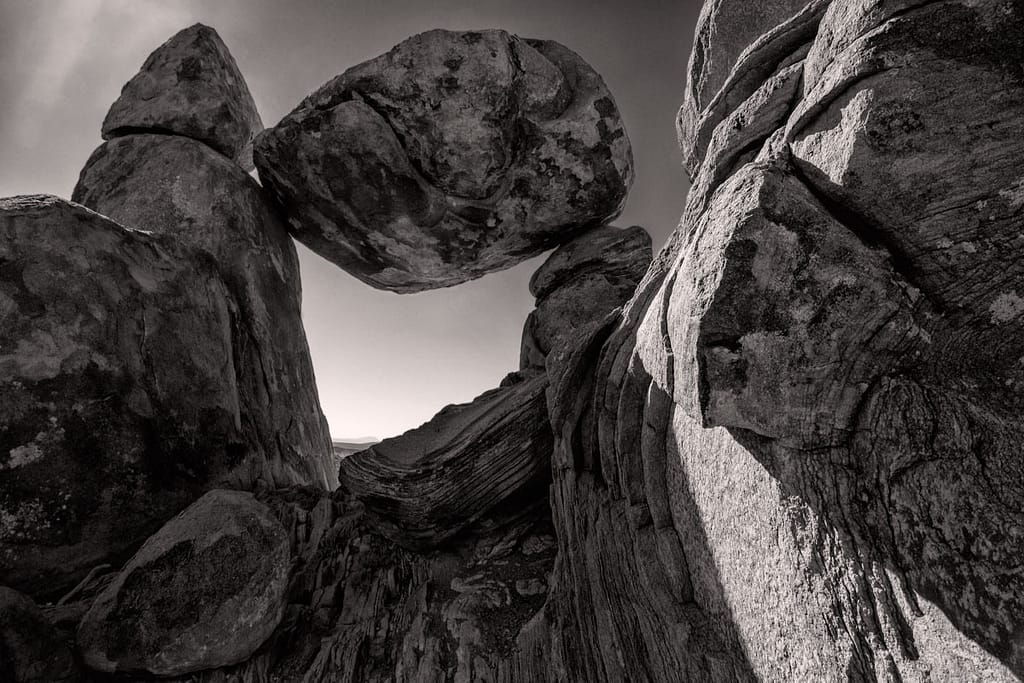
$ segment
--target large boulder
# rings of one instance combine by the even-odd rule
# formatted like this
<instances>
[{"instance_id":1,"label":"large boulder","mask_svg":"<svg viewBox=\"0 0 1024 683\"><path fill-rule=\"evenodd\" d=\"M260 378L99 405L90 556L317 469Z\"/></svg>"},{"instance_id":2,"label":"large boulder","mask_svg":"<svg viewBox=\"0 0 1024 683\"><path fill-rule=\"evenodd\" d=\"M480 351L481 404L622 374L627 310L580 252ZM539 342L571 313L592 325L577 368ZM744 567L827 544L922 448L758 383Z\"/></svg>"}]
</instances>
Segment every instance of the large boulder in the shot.
<instances>
[{"instance_id":1,"label":"large boulder","mask_svg":"<svg viewBox=\"0 0 1024 683\"><path fill-rule=\"evenodd\" d=\"M492 509L531 502L542 495L550 476L551 433L546 418L545 390L548 382L542 373L524 378L514 375L502 387L486 392L468 404L448 406L422 426L343 459L339 470L340 486L362 502L382 533L406 547L422 549L436 546L477 521Z\"/></svg>"},{"instance_id":2,"label":"large boulder","mask_svg":"<svg viewBox=\"0 0 1024 683\"><path fill-rule=\"evenodd\" d=\"M581 230L614 218L621 209L633 175L631 151L616 105L600 77L577 55L555 42L521 39L501 31L457 32L435 30L410 38L386 54L350 69L314 92L276 126L262 133L256 141L256 161L262 181L280 200L294 235L311 249L373 286L399 292L411 292L456 284L507 267L560 244Z\"/></svg>"},{"instance_id":3,"label":"large boulder","mask_svg":"<svg viewBox=\"0 0 1024 683\"><path fill-rule=\"evenodd\" d=\"M530 279L530 291L536 298L536 307L527 318L522 337L520 367L524 370L531 367L543 369L548 355L553 351L566 351L582 339L611 312L629 300L646 271L652 259L651 239L647 232L639 226L621 229L606 225L582 234L556 249Z\"/></svg>"},{"instance_id":4,"label":"large boulder","mask_svg":"<svg viewBox=\"0 0 1024 683\"><path fill-rule=\"evenodd\" d=\"M315 379L301 319L301 288L296 250L279 217L257 184L236 165L206 145L186 137L166 135L131 135L114 139L100 146L85 164L72 199L123 224L165 236L197 253L212 257L239 309L239 323L234 331L232 353L244 441L248 450L248 466L238 469L237 485L251 487L257 479L276 486L311 484L333 489L338 479L330 455L329 432L318 401Z\"/></svg>"},{"instance_id":5,"label":"large boulder","mask_svg":"<svg viewBox=\"0 0 1024 683\"><path fill-rule=\"evenodd\" d=\"M125 566L115 580L97 596L78 629L77 642L86 665L98 671L177 675L244 661L269 637L283 616L290 566L289 536L279 521L249 493L213 489L154 534Z\"/></svg>"},{"instance_id":6,"label":"large boulder","mask_svg":"<svg viewBox=\"0 0 1024 683\"><path fill-rule=\"evenodd\" d=\"M139 71L125 86L105 117L102 127L103 139L108 140L124 135L145 132L186 136L204 142L241 165L246 170L252 170L252 139L264 127L251 94L232 56L215 30L200 23L178 32L149 56Z\"/></svg>"},{"instance_id":7,"label":"large boulder","mask_svg":"<svg viewBox=\"0 0 1024 683\"><path fill-rule=\"evenodd\" d=\"M0 586L0 679L9 683L69 683L78 679L76 664L70 648L39 608L29 597L9 588Z\"/></svg>"},{"instance_id":8,"label":"large boulder","mask_svg":"<svg viewBox=\"0 0 1024 683\"><path fill-rule=\"evenodd\" d=\"M1013 681L1024 675L1024 583L1021 579L1024 477L1019 455L1024 444L1024 324L1020 163L1024 150L1024 7L996 0L931 3L837 0L818 2L715 0L705 4L679 131L694 184L680 225L623 311L552 372L548 403L555 437L552 503L560 550L543 619L548 649L537 647L550 680L627 680L638 670L656 680L916 680Z\"/></svg>"},{"instance_id":9,"label":"large boulder","mask_svg":"<svg viewBox=\"0 0 1024 683\"><path fill-rule=\"evenodd\" d=\"M246 454L233 365L232 330L237 324L227 291L211 258L189 254L171 239L127 229L81 206L51 197L31 196L0 200L0 465L0 582L35 595L59 593L77 581L93 564L122 560L148 535L199 495L204 487L243 462Z\"/></svg>"}]
</instances>

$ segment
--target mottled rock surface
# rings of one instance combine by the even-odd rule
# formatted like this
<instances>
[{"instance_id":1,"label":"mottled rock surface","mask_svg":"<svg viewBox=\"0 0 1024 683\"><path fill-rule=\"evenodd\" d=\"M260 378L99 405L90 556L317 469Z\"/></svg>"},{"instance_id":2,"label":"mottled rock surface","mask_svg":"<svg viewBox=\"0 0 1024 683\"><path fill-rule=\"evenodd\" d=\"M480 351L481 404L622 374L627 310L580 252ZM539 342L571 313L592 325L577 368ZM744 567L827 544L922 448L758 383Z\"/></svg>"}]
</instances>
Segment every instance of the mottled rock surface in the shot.
<instances>
[{"instance_id":1,"label":"mottled rock surface","mask_svg":"<svg viewBox=\"0 0 1024 683\"><path fill-rule=\"evenodd\" d=\"M102 144L86 162L72 199L125 225L163 235L197 253L213 258L239 312L232 338L232 353L242 430L247 450L247 464L237 469L237 485L250 488L256 480L275 486L310 484L333 488L338 480L330 453L329 435L316 392L316 384L301 318L301 286L296 249L277 213L254 180L209 146L186 137L163 135L129 135Z\"/></svg>"},{"instance_id":2,"label":"mottled rock surface","mask_svg":"<svg viewBox=\"0 0 1024 683\"><path fill-rule=\"evenodd\" d=\"M11 683L69 683L78 679L78 672L71 650L61 637L57 630L30 598L9 588L0 586L0 680Z\"/></svg>"},{"instance_id":3,"label":"mottled rock surface","mask_svg":"<svg viewBox=\"0 0 1024 683\"><path fill-rule=\"evenodd\" d=\"M508 267L570 239L577 231L613 219L620 211L633 176L631 150L615 104L603 81L580 57L555 42L521 39L501 31L456 32L437 30L409 38L387 54L347 70L308 97L297 109L256 139L256 160L262 181L281 201L296 239L372 286L405 293L452 285Z\"/></svg>"},{"instance_id":4,"label":"mottled rock surface","mask_svg":"<svg viewBox=\"0 0 1024 683\"><path fill-rule=\"evenodd\" d=\"M413 550L436 546L480 519L487 511L527 504L544 497L550 471L551 435L546 416L545 390L548 382L542 373L518 379L483 394L470 403L446 407L424 425L341 460L339 474L342 487L365 505L368 514L375 522L380 533Z\"/></svg>"},{"instance_id":5,"label":"mottled rock surface","mask_svg":"<svg viewBox=\"0 0 1024 683\"><path fill-rule=\"evenodd\" d=\"M148 132L186 136L204 142L241 165L247 171L252 169L252 140L263 126L251 94L232 56L215 30L200 23L178 32L149 56L139 71L124 87L120 96L110 108L102 125L103 139L108 140L128 134Z\"/></svg>"},{"instance_id":6,"label":"mottled rock surface","mask_svg":"<svg viewBox=\"0 0 1024 683\"><path fill-rule=\"evenodd\" d=\"M583 338L611 312L628 301L646 272L652 257L650 236L639 226L621 229L605 225L582 234L558 248L533 275L530 282L530 291L536 298L536 306L525 322L521 350L520 369L535 368L544 369L547 356L554 350L567 350Z\"/></svg>"},{"instance_id":7,"label":"mottled rock surface","mask_svg":"<svg viewBox=\"0 0 1024 683\"><path fill-rule=\"evenodd\" d=\"M111 584L97 596L78 629L78 645L87 667L104 672L147 672L165 677L243 662L270 636L283 616L291 563L289 536L281 524L264 505L247 492L211 490L154 534L128 562Z\"/></svg>"},{"instance_id":8,"label":"mottled rock surface","mask_svg":"<svg viewBox=\"0 0 1024 683\"><path fill-rule=\"evenodd\" d=\"M148 535L244 458L236 380L231 361L233 317L227 292L211 259L187 254L172 240L127 229L82 207L53 197L33 196L0 200L0 445L0 582L34 595L58 593L69 588L94 564L122 560Z\"/></svg>"}]
</instances>

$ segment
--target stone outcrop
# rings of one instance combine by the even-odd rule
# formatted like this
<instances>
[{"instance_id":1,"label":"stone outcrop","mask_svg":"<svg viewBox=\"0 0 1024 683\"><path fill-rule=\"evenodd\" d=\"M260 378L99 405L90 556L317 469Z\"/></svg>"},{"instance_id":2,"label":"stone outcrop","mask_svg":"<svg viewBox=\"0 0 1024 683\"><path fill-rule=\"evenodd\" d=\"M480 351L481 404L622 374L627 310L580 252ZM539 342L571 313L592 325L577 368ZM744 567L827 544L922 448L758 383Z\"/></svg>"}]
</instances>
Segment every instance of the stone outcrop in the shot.
<instances>
[{"instance_id":1,"label":"stone outcrop","mask_svg":"<svg viewBox=\"0 0 1024 683\"><path fill-rule=\"evenodd\" d=\"M680 226L632 291L650 255L642 231L576 226L530 282L539 305L526 330L522 371L471 404L448 408L423 427L342 460L342 487L333 493L301 487L256 492L290 535L291 566L283 619L267 641L246 659L175 680L440 681L1012 681L1023 677L1022 495L1024 267L1015 256L1024 219L1020 162L1024 151L1024 7L1008 1L886 2L879 0L708 0L701 15L678 130L692 182ZM460 90L425 129L418 71L490 73L485 53L472 68L443 46L456 35L468 51L503 40L532 85L516 111L543 111L564 99L557 77L523 47L548 57L551 45L483 34L425 34L327 84L258 144L270 148L290 134L320 133L326 150L340 147L320 121L371 121L395 146L350 146L351 174L371 190L363 198L408 228L411 202L378 203L381 154L394 152L418 186L443 193L436 207L490 191L499 163L480 126L462 126ZM67 279L45 280L23 259L0 258L5 308L18 315L90 322L125 278L90 279L82 274L102 245L145 296L181 276L177 240L126 230L71 204L19 199L0 249L32 242ZM55 354L65 339L54 329L33 337L16 317L10 367L73 370L91 356ZM113 580L97 571L45 614L63 630L122 588L130 569ZM318 198L274 187L297 232L308 228L289 195L321 226L334 226L330 165L308 164L304 182L329 190ZM16 428L42 451L49 399L27 394L26 426ZM86 238L87 249L41 228L26 232L25 208ZM1 496L17 481L3 472L37 464L37 449L17 448L0 474ZM209 250L187 274L219 287L221 262ZM400 268L388 287L411 290L425 286ZM19 292L70 287L74 296L30 299ZM62 412L107 408L89 392ZM112 318L130 338L131 312ZM341 230L338 244L372 247ZM451 233L437 232L438 243L458 246ZM94 309L77 304L86 288Z\"/></svg>"},{"instance_id":2,"label":"stone outcrop","mask_svg":"<svg viewBox=\"0 0 1024 683\"><path fill-rule=\"evenodd\" d=\"M247 171L252 169L252 141L263 125L247 85L234 59L215 30L200 23L178 32L149 56L138 73L124 87L120 96L107 113L102 126L103 140L109 140L126 135L146 132L184 136L203 142L239 164Z\"/></svg>"},{"instance_id":3,"label":"stone outcrop","mask_svg":"<svg viewBox=\"0 0 1024 683\"><path fill-rule=\"evenodd\" d=\"M547 379L542 373L526 377L513 376L502 386L483 394L470 403L446 407L426 424L342 459L339 471L340 484L365 506L378 531L404 546L414 549L432 548L474 523L492 509L519 505L543 498L550 476L551 433L548 425L545 398Z\"/></svg>"},{"instance_id":4,"label":"stone outcrop","mask_svg":"<svg viewBox=\"0 0 1024 683\"><path fill-rule=\"evenodd\" d=\"M584 338L614 310L629 301L648 267L652 257L650 237L642 227L634 226L626 229L604 226L584 233L556 249L531 278L530 291L536 298L536 308L528 317L523 330L520 367L544 369L546 358L554 351L567 351Z\"/></svg>"},{"instance_id":5,"label":"stone outcrop","mask_svg":"<svg viewBox=\"0 0 1024 683\"><path fill-rule=\"evenodd\" d=\"M0 307L4 323L0 328L0 582L34 595L59 593L76 583L94 564L122 560L147 536L195 498L204 486L239 463L244 455L231 340L233 321L228 294L211 259L187 254L174 240L127 229L80 206L50 197L32 196L0 201Z\"/></svg>"},{"instance_id":6,"label":"stone outcrop","mask_svg":"<svg viewBox=\"0 0 1024 683\"><path fill-rule=\"evenodd\" d=\"M69 683L78 679L78 670L72 652L52 623L30 598L9 588L0 586L0 679L12 683Z\"/></svg>"},{"instance_id":7,"label":"stone outcrop","mask_svg":"<svg viewBox=\"0 0 1024 683\"><path fill-rule=\"evenodd\" d=\"M633 176L631 150L615 104L603 81L581 58L555 42L521 39L501 31L454 32L437 30L412 37L384 55L350 69L320 88L274 127L261 134L256 141L256 161L262 181L282 203L295 238L373 287L408 292L453 285L512 265L562 243L581 230L614 218L620 211Z\"/></svg>"},{"instance_id":8,"label":"stone outcrop","mask_svg":"<svg viewBox=\"0 0 1024 683\"><path fill-rule=\"evenodd\" d=\"M1020 70L1024 15L1018 2L900 3L835 0L828 2L706 2L680 122L681 143L694 181L682 222L619 319L614 319L553 378L549 404L556 436L552 509L560 547L545 613L550 647L531 671L562 671L569 680L624 680L642 672L652 680L1015 680L1024 673L1020 652L1019 512L1011 502L1023 491L1016 454L1024 438L1019 409L1018 263L1012 256L1021 226L1019 194L1024 88Z\"/></svg>"},{"instance_id":9,"label":"stone outcrop","mask_svg":"<svg viewBox=\"0 0 1024 683\"><path fill-rule=\"evenodd\" d=\"M77 640L83 659L89 668L107 672L148 673L171 676L238 663L247 659L270 636L283 616L291 563L289 537L281 523L249 493L213 489L151 536L106 589L96 597L78 629Z\"/></svg>"},{"instance_id":10,"label":"stone outcrop","mask_svg":"<svg viewBox=\"0 0 1024 683\"><path fill-rule=\"evenodd\" d=\"M101 145L85 164L72 199L127 226L165 235L194 252L212 257L230 293L238 316L232 331L232 353L246 463L236 469L235 484L249 489L259 480L274 486L314 484L333 489L338 479L331 459L328 429L319 404L314 375L301 318L301 288L296 250L275 210L254 180L229 160L203 143L179 135L140 135L119 137Z\"/></svg>"}]
</instances>

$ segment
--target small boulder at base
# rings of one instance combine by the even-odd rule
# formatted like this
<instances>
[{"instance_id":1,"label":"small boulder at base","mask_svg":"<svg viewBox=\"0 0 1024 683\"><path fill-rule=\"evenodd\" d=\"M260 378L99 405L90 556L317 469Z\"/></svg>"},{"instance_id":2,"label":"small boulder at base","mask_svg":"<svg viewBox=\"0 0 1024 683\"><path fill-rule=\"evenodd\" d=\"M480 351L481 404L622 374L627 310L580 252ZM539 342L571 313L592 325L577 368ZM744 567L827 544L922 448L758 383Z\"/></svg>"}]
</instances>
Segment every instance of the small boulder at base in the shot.
<instances>
[{"instance_id":1,"label":"small boulder at base","mask_svg":"<svg viewBox=\"0 0 1024 683\"><path fill-rule=\"evenodd\" d=\"M293 235L312 250L374 287L405 293L454 285L511 266L558 245L591 226L609 221L620 213L633 177L631 149L616 104L600 76L579 56L555 42L519 38L502 31L459 32L436 30L411 37L386 54L350 69L315 91L276 126L260 134L255 142L255 160L262 180L284 206Z\"/></svg>"},{"instance_id":2,"label":"small boulder at base","mask_svg":"<svg viewBox=\"0 0 1024 683\"><path fill-rule=\"evenodd\" d=\"M7 683L48 683L69 682L77 679L75 663L72 653L55 628L30 598L10 588L0 586L0 681Z\"/></svg>"},{"instance_id":3,"label":"small boulder at base","mask_svg":"<svg viewBox=\"0 0 1024 683\"><path fill-rule=\"evenodd\" d=\"M200 140L237 162L247 170L252 170L251 141L263 126L250 91L232 56L215 30L200 23L179 32L150 54L140 70L124 87L120 96L110 108L103 123L102 136L106 141L122 135L148 131L180 135Z\"/></svg>"},{"instance_id":4,"label":"small boulder at base","mask_svg":"<svg viewBox=\"0 0 1024 683\"><path fill-rule=\"evenodd\" d=\"M290 565L289 536L278 520L248 492L213 490L206 494L151 537L94 602L78 629L78 645L87 667L104 672L146 672L157 675L173 676L244 661L271 635L283 616Z\"/></svg>"}]
</instances>

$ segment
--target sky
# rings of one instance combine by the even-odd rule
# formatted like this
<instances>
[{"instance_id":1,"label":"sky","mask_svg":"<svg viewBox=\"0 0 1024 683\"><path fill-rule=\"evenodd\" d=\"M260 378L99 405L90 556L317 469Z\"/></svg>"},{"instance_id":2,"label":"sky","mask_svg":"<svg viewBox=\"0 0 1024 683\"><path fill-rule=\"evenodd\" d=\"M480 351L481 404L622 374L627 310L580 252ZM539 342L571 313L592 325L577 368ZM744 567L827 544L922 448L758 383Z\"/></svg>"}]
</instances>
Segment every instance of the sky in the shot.
<instances>
[{"instance_id":1,"label":"sky","mask_svg":"<svg viewBox=\"0 0 1024 683\"><path fill-rule=\"evenodd\" d=\"M351 66L383 53L405 38L433 28L460 30L500 28L524 37L557 40L577 52L603 76L617 102L633 147L637 177L618 225L643 225L659 248L677 224L688 188L675 140L674 119L682 94L699 0L290 0L0 0L0 196L43 192L69 198L84 161L100 142L100 126L107 109L153 49L184 27L199 21L217 29L237 61L267 126L273 125L315 88ZM385 438L422 424L446 404L468 402L517 368L522 325L534 303L526 285L544 256L456 287L404 296L372 289L299 245L304 320L323 408L335 439Z\"/></svg>"}]
</instances>

